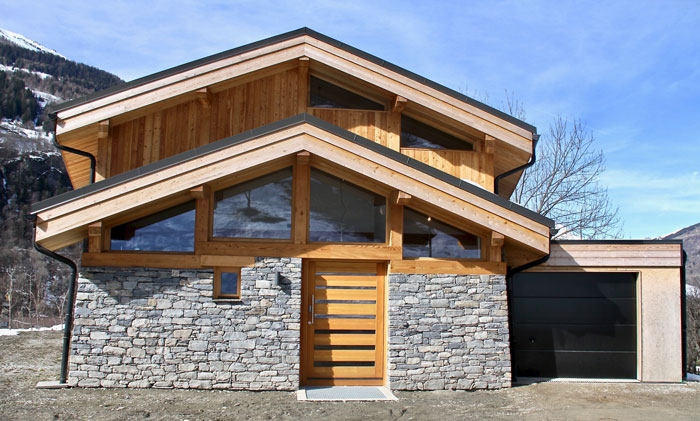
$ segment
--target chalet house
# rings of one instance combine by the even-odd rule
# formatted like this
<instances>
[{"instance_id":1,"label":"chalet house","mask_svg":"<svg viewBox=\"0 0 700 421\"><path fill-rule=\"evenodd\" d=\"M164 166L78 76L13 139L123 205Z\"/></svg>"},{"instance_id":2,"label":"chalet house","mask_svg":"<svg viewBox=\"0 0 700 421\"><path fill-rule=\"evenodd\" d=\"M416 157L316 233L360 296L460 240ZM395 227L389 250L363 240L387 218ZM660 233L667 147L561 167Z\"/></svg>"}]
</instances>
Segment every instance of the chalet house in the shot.
<instances>
[{"instance_id":1,"label":"chalet house","mask_svg":"<svg viewBox=\"0 0 700 421\"><path fill-rule=\"evenodd\" d=\"M87 387L164 387L214 389L295 390L308 385L386 385L398 390L489 389L509 387L516 377L629 379L633 381L676 382L682 381L682 275L681 243L652 241L551 241L555 222L509 201L523 168L532 158L537 136L535 127L406 70L316 32L304 28L169 69L54 108L55 134L75 190L34 204L36 248L57 258L56 249L85 240L64 346L68 384Z\"/></svg>"}]
</instances>

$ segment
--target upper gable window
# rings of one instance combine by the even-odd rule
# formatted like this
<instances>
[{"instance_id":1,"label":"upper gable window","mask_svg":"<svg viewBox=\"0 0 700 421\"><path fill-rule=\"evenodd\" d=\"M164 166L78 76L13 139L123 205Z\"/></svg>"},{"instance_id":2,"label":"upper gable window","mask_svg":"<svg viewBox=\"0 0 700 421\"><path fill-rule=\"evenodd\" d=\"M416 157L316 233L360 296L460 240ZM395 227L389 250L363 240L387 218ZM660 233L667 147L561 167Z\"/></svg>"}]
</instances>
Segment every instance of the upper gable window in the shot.
<instances>
[{"instance_id":1,"label":"upper gable window","mask_svg":"<svg viewBox=\"0 0 700 421\"><path fill-rule=\"evenodd\" d=\"M351 109L374 110L383 111L384 107L380 104L355 93L315 77L311 75L310 80L310 107L333 108Z\"/></svg>"},{"instance_id":2,"label":"upper gable window","mask_svg":"<svg viewBox=\"0 0 700 421\"><path fill-rule=\"evenodd\" d=\"M404 208L403 256L408 257L463 258L477 259L481 257L481 243L480 238L476 236L408 208Z\"/></svg>"},{"instance_id":3,"label":"upper gable window","mask_svg":"<svg viewBox=\"0 0 700 421\"><path fill-rule=\"evenodd\" d=\"M463 150L473 150L473 144L458 138L412 118L402 115L401 120L400 146L404 148L421 148L440 149Z\"/></svg>"},{"instance_id":4,"label":"upper gable window","mask_svg":"<svg viewBox=\"0 0 700 421\"><path fill-rule=\"evenodd\" d=\"M318 170L311 169L310 200L309 241L328 242L386 243L386 201L385 197L349 183L341 179Z\"/></svg>"},{"instance_id":5,"label":"upper gable window","mask_svg":"<svg viewBox=\"0 0 700 421\"><path fill-rule=\"evenodd\" d=\"M185 203L130 222L111 228L111 241L110 246L111 250L148 251L183 252L194 252L195 201L190 201Z\"/></svg>"},{"instance_id":6,"label":"upper gable window","mask_svg":"<svg viewBox=\"0 0 700 421\"><path fill-rule=\"evenodd\" d=\"M277 239L291 239L292 203L292 168L287 168L282 170L217 191L214 193L213 237L240 238Z\"/></svg>"}]
</instances>

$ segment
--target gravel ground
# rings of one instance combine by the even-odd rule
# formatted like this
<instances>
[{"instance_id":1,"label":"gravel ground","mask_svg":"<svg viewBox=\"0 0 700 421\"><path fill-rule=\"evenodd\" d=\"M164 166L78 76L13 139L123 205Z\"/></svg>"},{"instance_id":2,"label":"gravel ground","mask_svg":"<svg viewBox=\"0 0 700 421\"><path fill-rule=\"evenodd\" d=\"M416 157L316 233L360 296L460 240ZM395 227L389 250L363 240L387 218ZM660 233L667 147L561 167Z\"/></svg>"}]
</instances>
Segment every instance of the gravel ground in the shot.
<instances>
[{"instance_id":1,"label":"gravel ground","mask_svg":"<svg viewBox=\"0 0 700 421\"><path fill-rule=\"evenodd\" d=\"M700 384L666 385L642 384L577 384L545 383L494 391L460 392L397 392L397 402L298 402L294 392L250 392L214 391L93 389L36 390L37 381L58 379L61 345L61 332L27 332L14 336L0 337L0 420L42 420L69 419L126 420L143 419L166 420L224 420L231 419L264 420L272 419L341 420L396 419L406 420L441 419L572 419L630 420L649 419L700 419Z\"/></svg>"}]
</instances>

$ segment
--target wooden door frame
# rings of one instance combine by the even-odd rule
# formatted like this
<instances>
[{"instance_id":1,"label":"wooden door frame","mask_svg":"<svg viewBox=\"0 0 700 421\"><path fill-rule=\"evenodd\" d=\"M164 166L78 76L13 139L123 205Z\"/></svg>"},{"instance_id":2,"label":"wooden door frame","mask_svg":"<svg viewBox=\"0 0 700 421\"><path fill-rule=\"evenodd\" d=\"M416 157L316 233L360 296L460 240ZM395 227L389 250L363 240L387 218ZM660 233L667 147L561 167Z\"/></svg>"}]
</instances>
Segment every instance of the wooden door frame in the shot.
<instances>
[{"instance_id":1,"label":"wooden door frame","mask_svg":"<svg viewBox=\"0 0 700 421\"><path fill-rule=\"evenodd\" d=\"M301 305L300 303L301 317L299 355L299 387L319 385L320 384L307 378L310 371L308 357L313 354L314 343L309 339L309 311L308 306L309 288L310 262L325 261L355 263L376 263L378 267L377 275L382 277L382 285L378 290L377 301L376 328L375 333L377 337L381 334L380 352L380 357L375 360L375 364L377 379L346 379L330 381L334 385L374 385L385 386L388 382L388 306L388 279L389 261L377 261L337 259L304 259L302 261Z\"/></svg>"}]
</instances>

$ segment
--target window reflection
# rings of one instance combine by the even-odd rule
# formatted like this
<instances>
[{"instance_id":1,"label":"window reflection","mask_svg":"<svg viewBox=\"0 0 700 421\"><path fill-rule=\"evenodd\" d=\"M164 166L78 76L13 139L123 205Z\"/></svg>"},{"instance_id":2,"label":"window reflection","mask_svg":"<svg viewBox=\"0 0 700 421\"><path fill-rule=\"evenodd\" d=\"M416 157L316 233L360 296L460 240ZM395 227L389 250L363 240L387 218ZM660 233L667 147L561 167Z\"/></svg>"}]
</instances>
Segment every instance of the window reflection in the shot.
<instances>
[{"instance_id":1,"label":"window reflection","mask_svg":"<svg viewBox=\"0 0 700 421\"><path fill-rule=\"evenodd\" d=\"M352 242L385 243L386 235L386 198L382 196L349 183L341 179L318 170L311 169L310 203L309 241L324 242Z\"/></svg>"},{"instance_id":2,"label":"window reflection","mask_svg":"<svg viewBox=\"0 0 700 421\"><path fill-rule=\"evenodd\" d=\"M190 201L163 211L111 228L111 250L171 251L194 252L195 201Z\"/></svg>"},{"instance_id":3,"label":"window reflection","mask_svg":"<svg viewBox=\"0 0 700 421\"><path fill-rule=\"evenodd\" d=\"M404 208L403 257L410 257L468 258L480 258L481 251L480 238L408 208Z\"/></svg>"},{"instance_id":4,"label":"window reflection","mask_svg":"<svg viewBox=\"0 0 700 421\"><path fill-rule=\"evenodd\" d=\"M215 192L214 198L213 237L244 238L285 239L291 238L292 203L292 168L288 168Z\"/></svg>"}]
</instances>

